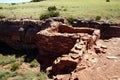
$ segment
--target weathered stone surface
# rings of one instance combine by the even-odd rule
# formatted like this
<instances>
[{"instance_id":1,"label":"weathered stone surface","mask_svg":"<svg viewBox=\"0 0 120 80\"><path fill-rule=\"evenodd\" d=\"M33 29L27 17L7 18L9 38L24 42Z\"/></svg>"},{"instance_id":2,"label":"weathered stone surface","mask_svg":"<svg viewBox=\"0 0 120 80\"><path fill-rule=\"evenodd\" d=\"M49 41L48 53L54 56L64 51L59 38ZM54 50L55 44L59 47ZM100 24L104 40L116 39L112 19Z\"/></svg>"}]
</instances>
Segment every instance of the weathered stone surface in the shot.
<instances>
[{"instance_id":1,"label":"weathered stone surface","mask_svg":"<svg viewBox=\"0 0 120 80\"><path fill-rule=\"evenodd\" d=\"M49 28L45 30L41 31L37 33L37 40L36 44L38 47L39 51L43 50L43 51L56 53L58 54L62 54L70 52L71 48L72 49L76 42L76 40L81 38L81 34L76 34L78 33L82 33L86 32L87 34L87 32L92 34L91 32L95 31L91 29L83 29L73 28L63 24L64 25L60 24L59 25L59 26L51 28Z\"/></svg>"},{"instance_id":2,"label":"weathered stone surface","mask_svg":"<svg viewBox=\"0 0 120 80\"><path fill-rule=\"evenodd\" d=\"M62 17L52 17L51 19L54 21L60 22L64 23L65 21L66 20Z\"/></svg>"},{"instance_id":3,"label":"weathered stone surface","mask_svg":"<svg viewBox=\"0 0 120 80\"><path fill-rule=\"evenodd\" d=\"M70 38L69 36L61 35L57 34L59 35L49 34L47 36L47 33L44 33L44 35L38 33L37 40L38 38L37 42L38 41L36 45L38 46L38 49L49 52L51 52L59 54L68 53L74 45L76 41L76 39L74 38Z\"/></svg>"},{"instance_id":4,"label":"weathered stone surface","mask_svg":"<svg viewBox=\"0 0 120 80\"><path fill-rule=\"evenodd\" d=\"M91 28L100 29L101 33L101 38L104 39L114 37L120 37L120 24L118 23L119 24L114 23L110 23L102 21L86 20L80 19L74 19L73 22L72 26L77 27L86 27Z\"/></svg>"},{"instance_id":5,"label":"weathered stone surface","mask_svg":"<svg viewBox=\"0 0 120 80\"><path fill-rule=\"evenodd\" d=\"M52 66L51 73L52 74L56 75L57 74L68 73L74 70L75 69L77 64L81 61L81 57L86 53L86 50L90 49L95 43L99 37L100 33L99 30L97 31L93 29L87 28L74 28L69 26L65 24L59 23L52 23L50 28L43 30L37 33L37 37L36 44L39 52L38 56L38 60L41 64L44 69L48 67L48 66ZM96 37L94 40L92 37L94 34ZM62 56L65 54L66 54L66 56ZM60 58L57 58L58 57Z\"/></svg>"},{"instance_id":6,"label":"weathered stone surface","mask_svg":"<svg viewBox=\"0 0 120 80\"><path fill-rule=\"evenodd\" d=\"M34 41L35 43L35 36L36 34L39 30L36 25L37 25L37 21L33 20L35 21L30 20L26 20L20 21L21 20L16 20L14 21L2 21L0 24L0 41L3 42L7 43L8 45L15 49L21 49L34 48L36 47ZM39 28L39 25L38 26Z\"/></svg>"},{"instance_id":7,"label":"weathered stone surface","mask_svg":"<svg viewBox=\"0 0 120 80\"><path fill-rule=\"evenodd\" d=\"M58 26L56 27L51 28L41 31L37 33L37 41L39 42L36 42L39 49L41 49L45 51L56 53L64 53L69 52L72 47L73 47L76 42L77 39L80 39L81 35L82 34L76 34L79 33L84 33L93 34L91 33L95 31L92 29L87 29L83 28L81 29L77 28L73 28L63 24L58 24ZM46 46L41 46L44 45ZM89 40L89 37L88 38Z\"/></svg>"},{"instance_id":8,"label":"weathered stone surface","mask_svg":"<svg viewBox=\"0 0 120 80\"><path fill-rule=\"evenodd\" d=\"M60 57L54 61L53 65L52 66L52 72L54 75L57 74L65 74L69 73L75 69L77 65L78 61L78 59L73 59L68 55L66 56Z\"/></svg>"},{"instance_id":9,"label":"weathered stone surface","mask_svg":"<svg viewBox=\"0 0 120 80\"><path fill-rule=\"evenodd\" d=\"M65 19L61 17L52 17L54 18L47 19L43 21L37 20L31 20L27 19L19 20L1 20L0 23L0 41L6 42L9 43L9 42L14 44L17 43L21 43L19 44L23 43L24 45L28 45L27 44L35 41L35 33L41 30L43 30L49 27L51 22L54 21L56 21L64 23L65 21ZM120 25L115 23L108 23L101 21L84 20L80 19L74 19L74 21L73 26L80 27L84 27L100 29L101 31L101 38L102 38L119 37L120 33ZM58 28L60 28L58 32L62 33L66 32L64 33L76 33L83 32L91 34L93 33L93 30L85 29L84 28L79 30L80 29L75 28L73 29L69 27L66 27L68 26L63 24L58 26L62 26ZM96 39L96 35L94 35L93 38L94 41ZM31 36L28 36L29 35Z\"/></svg>"}]
</instances>

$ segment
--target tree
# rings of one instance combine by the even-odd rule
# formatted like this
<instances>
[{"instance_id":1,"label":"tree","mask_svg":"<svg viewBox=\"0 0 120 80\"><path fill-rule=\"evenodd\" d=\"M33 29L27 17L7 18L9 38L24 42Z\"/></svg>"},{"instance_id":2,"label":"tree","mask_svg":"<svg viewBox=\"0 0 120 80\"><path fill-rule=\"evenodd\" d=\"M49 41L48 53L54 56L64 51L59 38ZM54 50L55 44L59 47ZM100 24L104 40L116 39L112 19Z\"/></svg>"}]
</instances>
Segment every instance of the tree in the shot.
<instances>
[{"instance_id":1,"label":"tree","mask_svg":"<svg viewBox=\"0 0 120 80\"><path fill-rule=\"evenodd\" d=\"M33 0L30 2L39 2L44 0Z\"/></svg>"},{"instance_id":2,"label":"tree","mask_svg":"<svg viewBox=\"0 0 120 80\"><path fill-rule=\"evenodd\" d=\"M106 2L110 2L110 0L106 0Z\"/></svg>"}]
</instances>

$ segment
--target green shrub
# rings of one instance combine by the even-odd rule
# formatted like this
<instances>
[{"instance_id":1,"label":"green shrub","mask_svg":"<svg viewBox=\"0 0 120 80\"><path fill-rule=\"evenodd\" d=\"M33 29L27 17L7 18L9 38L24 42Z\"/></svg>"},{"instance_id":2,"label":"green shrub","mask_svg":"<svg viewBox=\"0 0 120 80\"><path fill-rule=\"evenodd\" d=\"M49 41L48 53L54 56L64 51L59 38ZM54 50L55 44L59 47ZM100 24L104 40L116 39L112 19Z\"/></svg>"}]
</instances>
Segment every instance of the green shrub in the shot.
<instances>
[{"instance_id":1,"label":"green shrub","mask_svg":"<svg viewBox=\"0 0 120 80\"><path fill-rule=\"evenodd\" d=\"M2 60L3 59L3 55L1 53L0 55L0 60Z\"/></svg>"},{"instance_id":2,"label":"green shrub","mask_svg":"<svg viewBox=\"0 0 120 80\"><path fill-rule=\"evenodd\" d=\"M110 0L106 0L106 2L110 2Z\"/></svg>"},{"instance_id":3,"label":"green shrub","mask_svg":"<svg viewBox=\"0 0 120 80\"><path fill-rule=\"evenodd\" d=\"M55 17L60 16L60 14L57 10L56 12L57 8L54 6L50 6L49 8L48 6L48 11L45 13L41 14L40 19L41 20L46 19L50 17Z\"/></svg>"},{"instance_id":4,"label":"green shrub","mask_svg":"<svg viewBox=\"0 0 120 80\"><path fill-rule=\"evenodd\" d=\"M55 17L60 16L60 13L57 11L50 11L49 14L50 17Z\"/></svg>"},{"instance_id":5,"label":"green shrub","mask_svg":"<svg viewBox=\"0 0 120 80\"><path fill-rule=\"evenodd\" d=\"M95 20L100 20L101 18L101 16L96 16Z\"/></svg>"},{"instance_id":6,"label":"green shrub","mask_svg":"<svg viewBox=\"0 0 120 80\"><path fill-rule=\"evenodd\" d=\"M46 19L50 17L49 13L43 13L45 14L41 14L40 19L41 20Z\"/></svg>"},{"instance_id":7,"label":"green shrub","mask_svg":"<svg viewBox=\"0 0 120 80\"><path fill-rule=\"evenodd\" d=\"M40 20L46 19L50 17L56 17L60 15L61 14L57 11L50 11L45 13L40 16Z\"/></svg>"},{"instance_id":8,"label":"green shrub","mask_svg":"<svg viewBox=\"0 0 120 80\"><path fill-rule=\"evenodd\" d=\"M38 76L38 80L47 80L48 76L47 78L48 72L43 72L42 70Z\"/></svg>"},{"instance_id":9,"label":"green shrub","mask_svg":"<svg viewBox=\"0 0 120 80\"><path fill-rule=\"evenodd\" d=\"M73 23L74 18L73 17L69 17L68 16L67 21L71 26Z\"/></svg>"},{"instance_id":10,"label":"green shrub","mask_svg":"<svg viewBox=\"0 0 120 80\"><path fill-rule=\"evenodd\" d=\"M4 15L0 15L0 19L6 18Z\"/></svg>"},{"instance_id":11,"label":"green shrub","mask_svg":"<svg viewBox=\"0 0 120 80\"><path fill-rule=\"evenodd\" d=\"M14 63L11 65L11 69L9 70L13 71L17 71L15 70L19 69L20 64L18 63Z\"/></svg>"},{"instance_id":12,"label":"green shrub","mask_svg":"<svg viewBox=\"0 0 120 80\"><path fill-rule=\"evenodd\" d=\"M39 2L44 0L33 0L30 2Z\"/></svg>"},{"instance_id":13,"label":"green shrub","mask_svg":"<svg viewBox=\"0 0 120 80\"><path fill-rule=\"evenodd\" d=\"M65 9L64 7L63 11L67 11L66 7Z\"/></svg>"},{"instance_id":14,"label":"green shrub","mask_svg":"<svg viewBox=\"0 0 120 80\"><path fill-rule=\"evenodd\" d=\"M8 56L7 58L3 57L0 61L0 65L4 65L2 66L15 62L16 60L15 56Z\"/></svg>"},{"instance_id":15,"label":"green shrub","mask_svg":"<svg viewBox=\"0 0 120 80\"><path fill-rule=\"evenodd\" d=\"M3 9L3 7L0 7L0 9Z\"/></svg>"},{"instance_id":16,"label":"green shrub","mask_svg":"<svg viewBox=\"0 0 120 80\"><path fill-rule=\"evenodd\" d=\"M34 60L30 62L30 67L35 67L39 65L40 64L36 61L38 60Z\"/></svg>"},{"instance_id":17,"label":"green shrub","mask_svg":"<svg viewBox=\"0 0 120 80\"><path fill-rule=\"evenodd\" d=\"M21 62L21 63L25 61L25 55L23 55L20 60Z\"/></svg>"},{"instance_id":18,"label":"green shrub","mask_svg":"<svg viewBox=\"0 0 120 80\"><path fill-rule=\"evenodd\" d=\"M50 6L49 8L48 6L48 11L56 11L57 10L56 6Z\"/></svg>"},{"instance_id":19,"label":"green shrub","mask_svg":"<svg viewBox=\"0 0 120 80\"><path fill-rule=\"evenodd\" d=\"M11 5L16 5L16 3L11 3Z\"/></svg>"},{"instance_id":20,"label":"green shrub","mask_svg":"<svg viewBox=\"0 0 120 80\"><path fill-rule=\"evenodd\" d=\"M10 72L6 70L2 70L4 71L0 71L0 80L7 80L10 75Z\"/></svg>"},{"instance_id":21,"label":"green shrub","mask_svg":"<svg viewBox=\"0 0 120 80\"><path fill-rule=\"evenodd\" d=\"M23 80L27 79L25 80L34 80L34 79L36 76L35 72L34 74L33 71L29 70L25 70L22 74L25 79Z\"/></svg>"}]
</instances>

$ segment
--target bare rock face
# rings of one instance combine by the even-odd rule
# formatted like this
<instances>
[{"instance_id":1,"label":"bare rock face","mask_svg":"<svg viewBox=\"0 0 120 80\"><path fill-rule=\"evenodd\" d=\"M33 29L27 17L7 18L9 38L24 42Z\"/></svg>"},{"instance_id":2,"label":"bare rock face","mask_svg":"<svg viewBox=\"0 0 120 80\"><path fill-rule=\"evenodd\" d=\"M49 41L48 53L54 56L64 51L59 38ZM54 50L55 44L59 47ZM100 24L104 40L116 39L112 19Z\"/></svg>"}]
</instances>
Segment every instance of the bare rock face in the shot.
<instances>
[{"instance_id":1,"label":"bare rock face","mask_svg":"<svg viewBox=\"0 0 120 80\"><path fill-rule=\"evenodd\" d=\"M54 62L52 66L52 72L51 73L55 74L53 75L60 74L66 74L72 72L76 67L79 61L79 58L73 59L75 58L73 58L69 55L65 55L63 56L62 56L56 59ZM76 55L77 55L77 54L76 53Z\"/></svg>"},{"instance_id":2,"label":"bare rock face","mask_svg":"<svg viewBox=\"0 0 120 80\"><path fill-rule=\"evenodd\" d=\"M60 23L52 23L50 28L43 30L37 33L37 37L36 44L39 51L38 57L38 61L40 62L42 66L41 67L45 69L46 68L49 66L53 65L52 68L51 72L54 74L58 74L70 72L75 69L80 60L80 56L81 58L83 54L86 53L86 50L90 49L95 43L99 37L100 33L99 30L97 31L93 29L87 28L76 28L70 27L64 24ZM65 68L69 67L69 69L68 70ZM66 54L66 56L62 56L65 54ZM94 39L93 37L94 34ZM65 70L67 71L64 71Z\"/></svg>"},{"instance_id":3,"label":"bare rock face","mask_svg":"<svg viewBox=\"0 0 120 80\"><path fill-rule=\"evenodd\" d=\"M60 17L59 18L57 17L52 17L54 18L47 19L43 21L37 20L24 19L22 20L0 20L0 41L5 43L9 45L11 47L18 50L23 49L36 48L35 41L36 43L36 33L41 30L43 30L49 27L50 26L50 22L52 21L56 21L60 22L59 21L64 23L64 18Z\"/></svg>"},{"instance_id":4,"label":"bare rock face","mask_svg":"<svg viewBox=\"0 0 120 80\"><path fill-rule=\"evenodd\" d=\"M34 41L35 43L35 36L39 29L36 27L37 23L36 25L37 21L23 20L24 21L17 20L13 20L15 21L1 21L0 24L0 41L5 43L9 45L11 47L18 50L23 49L35 48L36 47Z\"/></svg>"}]
</instances>

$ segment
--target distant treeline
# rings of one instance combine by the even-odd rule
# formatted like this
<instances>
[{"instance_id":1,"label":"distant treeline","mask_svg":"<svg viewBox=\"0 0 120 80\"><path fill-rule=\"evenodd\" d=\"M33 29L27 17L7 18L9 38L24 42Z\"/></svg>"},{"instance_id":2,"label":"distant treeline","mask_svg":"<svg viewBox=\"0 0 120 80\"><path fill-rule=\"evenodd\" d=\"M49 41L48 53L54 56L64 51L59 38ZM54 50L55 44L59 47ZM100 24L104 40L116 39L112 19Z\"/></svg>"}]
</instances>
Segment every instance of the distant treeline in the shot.
<instances>
[{"instance_id":1,"label":"distant treeline","mask_svg":"<svg viewBox=\"0 0 120 80\"><path fill-rule=\"evenodd\" d=\"M45 0L31 0L31 2L38 2L43 1Z\"/></svg>"}]
</instances>

